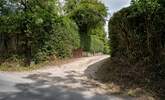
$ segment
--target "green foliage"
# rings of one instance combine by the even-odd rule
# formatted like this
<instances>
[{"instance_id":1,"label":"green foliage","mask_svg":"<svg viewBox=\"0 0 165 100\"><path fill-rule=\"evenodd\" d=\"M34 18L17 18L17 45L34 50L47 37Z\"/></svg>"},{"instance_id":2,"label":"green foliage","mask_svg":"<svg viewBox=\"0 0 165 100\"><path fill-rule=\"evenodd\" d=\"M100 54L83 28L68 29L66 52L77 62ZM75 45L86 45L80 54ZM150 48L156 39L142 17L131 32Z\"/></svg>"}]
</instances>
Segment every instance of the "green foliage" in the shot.
<instances>
[{"instance_id":1,"label":"green foliage","mask_svg":"<svg viewBox=\"0 0 165 100\"><path fill-rule=\"evenodd\" d=\"M78 29L75 23L66 17L61 17L54 23L52 31L51 30L49 34L45 33L41 34L41 33L37 36L39 40L36 41L39 41L36 53L35 54L35 60L39 61L48 60L50 56L51 55L55 55L57 57L61 58L70 57L72 54L72 50L76 49L80 47L80 39L78 31ZM45 34L45 36L42 35Z\"/></svg>"},{"instance_id":2,"label":"green foliage","mask_svg":"<svg viewBox=\"0 0 165 100\"><path fill-rule=\"evenodd\" d=\"M67 13L70 18L71 18L75 21L79 28L80 37L81 43L81 48L83 48L83 50L90 52L99 52L99 49L101 53L102 51L103 53L104 45L105 44L106 46L105 37L104 27L105 21L104 19L107 15L107 10L104 4L97 0L73 0L75 1L68 0L66 3L66 5L68 5L66 10L68 11L65 11L70 13ZM103 44L103 47L100 49L100 45L101 47ZM70 10L71 8L72 10L72 11ZM97 39L94 39L95 37ZM94 35L94 38L93 37Z\"/></svg>"},{"instance_id":3,"label":"green foliage","mask_svg":"<svg viewBox=\"0 0 165 100\"><path fill-rule=\"evenodd\" d=\"M81 49L82 47L84 51L90 51L91 41L91 36L87 34L83 33L81 33L80 36L80 43Z\"/></svg>"},{"instance_id":4,"label":"green foliage","mask_svg":"<svg viewBox=\"0 0 165 100\"><path fill-rule=\"evenodd\" d=\"M112 56L113 56L129 60L131 63L135 63L143 61L144 62L149 64L153 63L155 64L160 63L161 55L160 50L164 49L163 48L162 44L164 44L164 39L160 38L164 36L162 31L164 30L159 26L165 27L162 23L164 14L161 13L161 9L158 4L157 1L153 0L144 0L146 1L138 0L134 0L134 1L130 7L126 8L123 9L118 12L111 18L109 23L110 35L110 44L112 48Z\"/></svg>"},{"instance_id":5,"label":"green foliage","mask_svg":"<svg viewBox=\"0 0 165 100\"><path fill-rule=\"evenodd\" d=\"M101 24L102 26L104 23L104 17L106 17L107 13L106 7L100 2L96 0L92 1L88 0L83 0L85 1L82 0L79 4L75 10L72 10L74 11L70 14L71 18L73 18L79 27L80 28L80 32L85 33L86 33L91 29L89 28L94 28L96 26Z\"/></svg>"},{"instance_id":6,"label":"green foliage","mask_svg":"<svg viewBox=\"0 0 165 100\"><path fill-rule=\"evenodd\" d=\"M25 66L29 66L31 62L39 63L48 60L55 58L63 58L72 56L72 51L82 47L84 50L94 52L103 52L104 46L106 44L105 40L104 23L104 17L106 17L107 13L106 7L102 3L97 0L70 0L66 1L64 8L64 12L62 11L61 6L58 0L47 0L49 1L41 0L0 0L0 22L1 20L0 27L0 56L3 61L10 58L14 55L16 55L22 58Z\"/></svg>"},{"instance_id":7,"label":"green foliage","mask_svg":"<svg viewBox=\"0 0 165 100\"><path fill-rule=\"evenodd\" d=\"M104 45L103 41L100 40L98 36L94 35L91 35L91 42L90 51L94 53L100 52L104 52Z\"/></svg>"},{"instance_id":8,"label":"green foliage","mask_svg":"<svg viewBox=\"0 0 165 100\"><path fill-rule=\"evenodd\" d=\"M133 74L137 77L136 73L143 73L140 81L145 81L147 78L147 83L151 84L159 82L161 82L164 80L162 76L164 76L165 75L164 70L165 70L164 66L165 56L164 54L165 50L165 33L164 29L165 25L165 18L164 9L162 6L155 9L155 11L147 12L142 12L137 10L136 5L133 4L129 7L125 8L114 14L112 18L110 19L109 26L110 31L109 33L111 49L111 54L112 58L116 58L127 64L131 65L130 70L133 69L133 70L137 69L140 71ZM164 96L164 89L161 90L160 88L163 88L161 84L159 87L155 87L157 92L158 91L159 91L158 95L160 96ZM145 79L143 79L145 74L146 75ZM145 9L150 9L148 8L142 8Z\"/></svg>"},{"instance_id":9,"label":"green foliage","mask_svg":"<svg viewBox=\"0 0 165 100\"><path fill-rule=\"evenodd\" d=\"M106 54L110 54L111 53L111 49L109 44L109 40L106 38L105 37L104 44L104 49L103 53Z\"/></svg>"},{"instance_id":10,"label":"green foliage","mask_svg":"<svg viewBox=\"0 0 165 100\"><path fill-rule=\"evenodd\" d=\"M65 13L70 13L77 8L78 5L80 0L67 0L64 2L66 2L64 6L64 9Z\"/></svg>"},{"instance_id":11,"label":"green foliage","mask_svg":"<svg viewBox=\"0 0 165 100\"><path fill-rule=\"evenodd\" d=\"M160 85L162 84L164 80L163 76L165 76L164 69L165 57L164 52L165 54L165 30L164 32L165 25L164 2L160 0L133 0L133 1L130 7L124 8L113 15L109 22L109 28L110 32L109 33L111 49L111 54L112 58L117 58L117 63L121 61L125 63L124 64L122 63L122 68L119 70L123 69L129 68L129 72L130 74L132 69L133 71L133 75L131 74L135 80L139 76L143 78L138 78L138 83L140 83L140 81L145 81L141 84L147 83L147 87L151 86L152 90L156 91L156 94L160 97L162 96L164 99L164 85ZM123 79L123 73L121 78ZM128 78L127 74L125 78ZM126 64L125 68L123 68L123 67Z\"/></svg>"},{"instance_id":12,"label":"green foliage","mask_svg":"<svg viewBox=\"0 0 165 100\"><path fill-rule=\"evenodd\" d=\"M72 20L66 17L63 18L63 19L65 26L66 27L64 27L70 36L69 36L71 40L69 41L71 41L70 45L71 45L73 49L77 49L80 48L80 36L78 31L78 27L76 23Z\"/></svg>"},{"instance_id":13,"label":"green foliage","mask_svg":"<svg viewBox=\"0 0 165 100\"><path fill-rule=\"evenodd\" d=\"M132 2L133 8L134 6L136 10L137 8L138 13L140 13L153 14L155 11L156 13L156 11L158 8L159 7L158 0L132 0Z\"/></svg>"},{"instance_id":14,"label":"green foliage","mask_svg":"<svg viewBox=\"0 0 165 100\"><path fill-rule=\"evenodd\" d=\"M1 14L2 14L0 18L1 21L0 26L0 33L4 36L1 38L3 38L0 44L1 47L0 52L1 53L5 51L3 57L7 58L7 54L10 58L13 54L17 54L24 58L25 58L25 62L28 66L33 59L36 63L37 63L48 60L53 56L61 58L68 57L72 56L72 50L80 47L80 39L78 31L78 28L75 22L66 17L64 17L60 15L59 2L56 0L51 0L47 1L43 0L40 1L36 0L35 1L31 0L21 1L23 0L16 0L14 1L10 0L10 4L7 8L3 8L9 3L4 2L3 5L1 1L1 3L3 10L1 10ZM12 52L11 49L12 45L14 46L14 50ZM17 5L16 7L11 5ZM16 42L11 43L13 42L12 41L18 41ZM11 9L14 8L14 11ZM9 12L11 13L6 13Z\"/></svg>"},{"instance_id":15,"label":"green foliage","mask_svg":"<svg viewBox=\"0 0 165 100\"><path fill-rule=\"evenodd\" d=\"M158 3L163 7L165 7L165 1L163 0L158 0Z\"/></svg>"}]
</instances>

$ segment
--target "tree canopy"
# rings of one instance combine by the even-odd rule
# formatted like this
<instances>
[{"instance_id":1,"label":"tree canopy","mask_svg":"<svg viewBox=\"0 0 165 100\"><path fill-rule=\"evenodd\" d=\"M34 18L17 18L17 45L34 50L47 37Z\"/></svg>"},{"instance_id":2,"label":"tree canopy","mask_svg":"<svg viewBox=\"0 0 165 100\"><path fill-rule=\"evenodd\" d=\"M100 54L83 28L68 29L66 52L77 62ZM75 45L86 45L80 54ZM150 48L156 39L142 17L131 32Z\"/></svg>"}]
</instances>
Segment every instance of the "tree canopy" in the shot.
<instances>
[{"instance_id":1,"label":"tree canopy","mask_svg":"<svg viewBox=\"0 0 165 100\"><path fill-rule=\"evenodd\" d=\"M107 41L104 29L105 22L105 18L107 15L107 9L103 3L98 0L69 0L65 3L69 6L66 6L66 10L65 11L68 16L75 21L79 28L81 46L85 51L98 52L100 51L105 52L109 52L108 47ZM96 39L93 39L94 38ZM101 47L103 48L100 48Z\"/></svg>"},{"instance_id":2,"label":"tree canopy","mask_svg":"<svg viewBox=\"0 0 165 100\"><path fill-rule=\"evenodd\" d=\"M106 17L107 13L106 7L102 3L97 0L67 0L64 6L62 8L59 0L47 0L49 1L41 0L1 0L0 3L0 36L1 34L0 41L0 55L3 60L11 58L14 56L24 61L26 65L30 65L31 62L39 63L45 61L49 60L53 58L62 58L71 57L73 53L72 51L76 49L81 48L88 52L101 52L108 51L107 44L105 37L104 26L104 18ZM87 42L87 44L83 44L85 38L83 38L82 33L85 33L85 37L90 37L86 40L92 40ZM95 46L86 46L86 45L90 44ZM91 37L92 35L97 35L93 37ZM99 50L100 46L103 48ZM85 45L87 49L84 49ZM103 50L105 46L106 50Z\"/></svg>"}]
</instances>

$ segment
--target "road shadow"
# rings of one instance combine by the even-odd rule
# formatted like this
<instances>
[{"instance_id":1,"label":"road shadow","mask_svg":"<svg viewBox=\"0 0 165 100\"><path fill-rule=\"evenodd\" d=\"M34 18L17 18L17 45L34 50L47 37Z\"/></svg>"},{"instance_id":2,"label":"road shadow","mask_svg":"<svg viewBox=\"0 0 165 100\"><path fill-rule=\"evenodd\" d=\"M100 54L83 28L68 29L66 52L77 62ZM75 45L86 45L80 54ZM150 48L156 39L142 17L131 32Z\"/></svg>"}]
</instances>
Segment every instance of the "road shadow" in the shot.
<instances>
[{"instance_id":1,"label":"road shadow","mask_svg":"<svg viewBox=\"0 0 165 100\"><path fill-rule=\"evenodd\" d=\"M13 93L0 93L0 100L128 100L130 99L125 99L118 97L110 95L108 96L97 93L92 93L92 95L89 91L98 87L99 86L98 84L87 79L81 78L84 76L81 73L71 70L69 71L64 72L64 77L60 76L54 76L53 74L49 73L45 73L32 74L26 77L23 78L28 79L29 79L35 82L31 83L16 84L15 87L21 92ZM80 85L77 84L82 84Z\"/></svg>"}]
</instances>

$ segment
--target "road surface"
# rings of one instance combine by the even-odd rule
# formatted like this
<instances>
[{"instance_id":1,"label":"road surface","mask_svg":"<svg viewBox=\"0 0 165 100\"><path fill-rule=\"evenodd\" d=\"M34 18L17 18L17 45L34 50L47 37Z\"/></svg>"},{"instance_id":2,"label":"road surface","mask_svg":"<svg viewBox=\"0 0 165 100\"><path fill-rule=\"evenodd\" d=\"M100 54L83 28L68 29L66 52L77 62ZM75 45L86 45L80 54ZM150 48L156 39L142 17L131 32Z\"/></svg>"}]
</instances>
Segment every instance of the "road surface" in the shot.
<instances>
[{"instance_id":1,"label":"road surface","mask_svg":"<svg viewBox=\"0 0 165 100\"><path fill-rule=\"evenodd\" d=\"M98 56L90 57L79 58L74 61L67 64L64 64L60 66L55 66L49 67L45 69L41 69L36 71L30 72L24 72L20 73L14 72L0 72L0 100L136 100L129 97L125 97L110 95L106 95L105 90L101 89L102 84L96 81L87 78L87 74L91 74L94 73L97 68L87 71L87 68L92 65L98 63L97 65L109 57L110 56L103 55L102 56Z\"/></svg>"}]
</instances>

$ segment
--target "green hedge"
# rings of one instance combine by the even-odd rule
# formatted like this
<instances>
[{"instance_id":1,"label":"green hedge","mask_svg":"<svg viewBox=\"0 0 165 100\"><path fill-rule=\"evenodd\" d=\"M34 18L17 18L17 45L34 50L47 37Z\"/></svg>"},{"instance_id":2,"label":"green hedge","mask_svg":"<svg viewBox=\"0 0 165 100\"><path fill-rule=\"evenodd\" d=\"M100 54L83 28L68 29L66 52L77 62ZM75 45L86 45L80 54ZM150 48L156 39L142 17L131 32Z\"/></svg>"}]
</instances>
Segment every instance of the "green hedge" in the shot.
<instances>
[{"instance_id":1,"label":"green hedge","mask_svg":"<svg viewBox=\"0 0 165 100\"><path fill-rule=\"evenodd\" d=\"M44 40L44 42L41 38L41 42L42 40L43 42L43 45L38 50L35 56L35 59L38 61L47 60L47 57L50 57L50 55L54 55L59 58L63 58L72 56L72 50L76 49L80 47L80 37L78 31L78 29L75 23L68 18L66 17L62 17L57 21L59 22L55 23L54 27L50 34L47 35L49 35L47 39Z\"/></svg>"},{"instance_id":2,"label":"green hedge","mask_svg":"<svg viewBox=\"0 0 165 100\"><path fill-rule=\"evenodd\" d=\"M94 35L91 35L91 42L90 51L94 53L103 52L104 52L104 45L103 41L100 40L98 36Z\"/></svg>"},{"instance_id":3,"label":"green hedge","mask_svg":"<svg viewBox=\"0 0 165 100\"><path fill-rule=\"evenodd\" d=\"M165 16L163 12L162 13L162 8L159 8L158 11L153 13L152 16L148 15L150 17L152 17L152 19L146 19L146 13L143 13L137 12L137 8L135 8L132 4L132 6L125 8L114 14L112 18L110 19L109 24L109 28L110 32L109 33L111 49L112 49L111 54L113 57L117 57L121 59L127 60L131 63L134 63L143 62L146 64L155 64L161 63L162 59L164 58L161 50L163 50L165 41L164 40L164 28L163 30L164 24L164 20L165 20L163 16Z\"/></svg>"}]
</instances>

